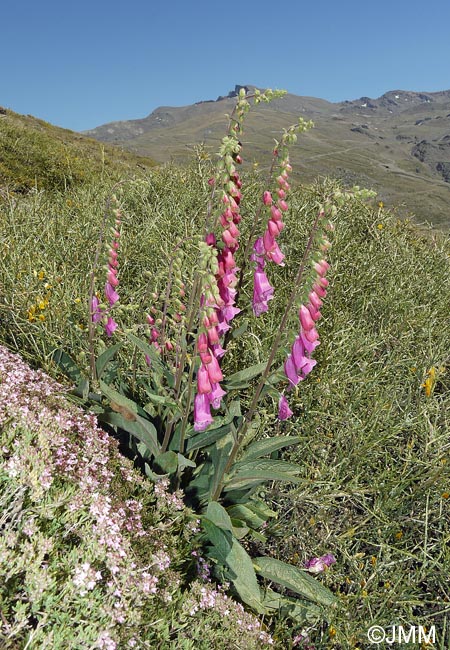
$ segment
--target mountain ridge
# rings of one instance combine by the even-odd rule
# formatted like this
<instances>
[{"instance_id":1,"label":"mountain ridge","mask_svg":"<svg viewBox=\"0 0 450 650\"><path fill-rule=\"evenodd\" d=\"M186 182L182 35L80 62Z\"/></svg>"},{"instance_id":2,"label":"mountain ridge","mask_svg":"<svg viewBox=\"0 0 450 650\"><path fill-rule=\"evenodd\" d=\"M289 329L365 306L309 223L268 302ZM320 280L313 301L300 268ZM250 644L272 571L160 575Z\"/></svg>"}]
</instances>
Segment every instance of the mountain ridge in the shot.
<instances>
[{"instance_id":1,"label":"mountain ridge","mask_svg":"<svg viewBox=\"0 0 450 650\"><path fill-rule=\"evenodd\" d=\"M247 115L243 139L245 160L263 169L268 162L274 141L285 127L297 122L300 116L315 123L315 129L301 136L290 154L298 181L309 182L324 176L337 178L347 185L357 184L375 189L385 205L396 206L401 216L415 215L418 221L428 221L441 228L450 229L450 90L432 92L391 90L374 99L366 97L334 103L320 98L301 96L290 93L268 104L260 103ZM241 87L251 89L256 87L248 84L243 86L238 85L226 95L180 107L159 106L146 117L137 120L112 122L84 132L91 137L153 159L160 163L170 161L183 164L192 158L196 145L203 143L205 150L212 155L217 150L226 125L226 116L233 108L236 95Z\"/></svg>"}]
</instances>

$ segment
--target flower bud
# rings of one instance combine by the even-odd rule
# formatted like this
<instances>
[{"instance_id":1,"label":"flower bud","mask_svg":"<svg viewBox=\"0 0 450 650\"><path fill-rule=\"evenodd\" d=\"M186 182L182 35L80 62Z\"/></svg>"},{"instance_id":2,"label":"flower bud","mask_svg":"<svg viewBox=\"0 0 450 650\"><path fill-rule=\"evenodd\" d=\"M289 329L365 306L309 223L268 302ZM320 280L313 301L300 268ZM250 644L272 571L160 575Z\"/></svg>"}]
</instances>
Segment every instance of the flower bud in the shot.
<instances>
[{"instance_id":1,"label":"flower bud","mask_svg":"<svg viewBox=\"0 0 450 650\"><path fill-rule=\"evenodd\" d=\"M271 194L269 191L265 191L263 195L263 199L264 205L268 206L272 205L273 201Z\"/></svg>"}]
</instances>

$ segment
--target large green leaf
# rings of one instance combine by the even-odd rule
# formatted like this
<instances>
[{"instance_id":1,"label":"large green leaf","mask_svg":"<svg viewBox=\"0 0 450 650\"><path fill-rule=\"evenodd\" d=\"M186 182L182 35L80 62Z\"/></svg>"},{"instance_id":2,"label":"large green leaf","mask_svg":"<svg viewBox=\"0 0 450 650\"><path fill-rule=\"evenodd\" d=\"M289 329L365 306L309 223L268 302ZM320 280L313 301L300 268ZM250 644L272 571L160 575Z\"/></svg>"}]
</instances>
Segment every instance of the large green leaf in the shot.
<instances>
[{"instance_id":1,"label":"large green leaf","mask_svg":"<svg viewBox=\"0 0 450 650\"><path fill-rule=\"evenodd\" d=\"M234 536L228 531L220 528L206 517L202 517L202 522L203 528L211 545L209 555L221 565L227 569L226 576L232 583L240 597L244 602L255 610L260 613L264 612L261 602L261 594L254 568L250 557Z\"/></svg>"},{"instance_id":2,"label":"large green leaf","mask_svg":"<svg viewBox=\"0 0 450 650\"><path fill-rule=\"evenodd\" d=\"M299 482L297 475L301 468L296 464L289 463L281 460L261 459L247 461L240 461L233 466L233 472L231 476L227 477L225 490L242 489L263 482L271 480L287 480L293 482Z\"/></svg>"},{"instance_id":3,"label":"large green leaf","mask_svg":"<svg viewBox=\"0 0 450 650\"><path fill-rule=\"evenodd\" d=\"M264 524L266 520L258 516L258 515L245 505L241 504L237 504L232 506L227 507L227 512L231 518L238 519L244 522L253 529L257 529Z\"/></svg>"},{"instance_id":4,"label":"large green leaf","mask_svg":"<svg viewBox=\"0 0 450 650\"><path fill-rule=\"evenodd\" d=\"M233 528L229 514L227 512L223 506L216 502L212 501L208 505L205 516L211 521L218 527L225 530L232 532Z\"/></svg>"},{"instance_id":5,"label":"large green leaf","mask_svg":"<svg viewBox=\"0 0 450 650\"><path fill-rule=\"evenodd\" d=\"M237 473L241 474L246 473L251 475L255 471L265 471L269 472L274 471L281 472L293 476L297 475L300 471L300 466L296 463L291 463L282 460L266 459L256 459L252 460L245 460L237 462L233 466L233 474Z\"/></svg>"},{"instance_id":6,"label":"large green leaf","mask_svg":"<svg viewBox=\"0 0 450 650\"><path fill-rule=\"evenodd\" d=\"M110 401L118 407L125 410L130 414L137 415L138 411L138 405L132 400L126 397L121 393L101 380L100 381L100 387L102 392Z\"/></svg>"},{"instance_id":7,"label":"large green leaf","mask_svg":"<svg viewBox=\"0 0 450 650\"><path fill-rule=\"evenodd\" d=\"M315 603L327 606L333 605L338 600L331 591L307 572L276 559L268 557L258 557L254 559L254 567L257 573L265 578L281 585L295 592L301 596Z\"/></svg>"},{"instance_id":8,"label":"large green leaf","mask_svg":"<svg viewBox=\"0 0 450 650\"><path fill-rule=\"evenodd\" d=\"M149 399L152 403L157 404L163 406L178 407L177 402L164 395L161 395L150 392L147 388L147 394Z\"/></svg>"},{"instance_id":9,"label":"large green leaf","mask_svg":"<svg viewBox=\"0 0 450 650\"><path fill-rule=\"evenodd\" d=\"M82 376L80 369L74 360L61 348L59 348L52 353L51 358L72 381L77 384L81 380Z\"/></svg>"},{"instance_id":10,"label":"large green leaf","mask_svg":"<svg viewBox=\"0 0 450 650\"><path fill-rule=\"evenodd\" d=\"M268 481L289 481L293 483L298 483L300 479L291 475L286 474L282 472L270 471L272 472L255 471L251 476L242 474L236 475L226 481L224 488L223 487L224 492L228 492L232 490L247 490L250 488L254 488L267 482Z\"/></svg>"},{"instance_id":11,"label":"large green leaf","mask_svg":"<svg viewBox=\"0 0 450 650\"><path fill-rule=\"evenodd\" d=\"M184 489L189 501L195 503L197 508L197 502L202 505L208 502L209 493L211 480L213 471L213 467L211 461L206 461L194 470L194 477Z\"/></svg>"},{"instance_id":12,"label":"large green leaf","mask_svg":"<svg viewBox=\"0 0 450 650\"><path fill-rule=\"evenodd\" d=\"M267 609L277 611L280 616L288 616L301 625L306 624L314 624L320 619L322 612L318 606L308 601L296 598L289 597L278 593L268 588L263 596L263 604Z\"/></svg>"},{"instance_id":13,"label":"large green leaf","mask_svg":"<svg viewBox=\"0 0 450 650\"><path fill-rule=\"evenodd\" d=\"M178 455L173 451L168 451L155 457L154 464L158 466L163 472L169 474L173 474L177 471L178 467Z\"/></svg>"},{"instance_id":14,"label":"large green leaf","mask_svg":"<svg viewBox=\"0 0 450 650\"><path fill-rule=\"evenodd\" d=\"M248 387L250 381L259 375L263 372L266 366L266 362L254 365L241 371L239 371L231 375L226 378L225 383L227 390L235 390L242 389Z\"/></svg>"},{"instance_id":15,"label":"large green leaf","mask_svg":"<svg viewBox=\"0 0 450 650\"><path fill-rule=\"evenodd\" d=\"M259 499L252 499L246 503L246 507L263 519L267 520L270 518L277 518L277 513L268 506L267 503Z\"/></svg>"},{"instance_id":16,"label":"large green leaf","mask_svg":"<svg viewBox=\"0 0 450 650\"><path fill-rule=\"evenodd\" d=\"M226 425L212 430L208 430L200 433L188 439L186 444L186 448L188 452L205 447L209 446L228 433L233 429L230 423Z\"/></svg>"},{"instance_id":17,"label":"large green leaf","mask_svg":"<svg viewBox=\"0 0 450 650\"><path fill-rule=\"evenodd\" d=\"M97 377L99 380L102 376L105 369L107 365L113 358L118 351L122 347L122 343L117 343L107 348L97 359L96 364L96 369Z\"/></svg>"},{"instance_id":18,"label":"large green leaf","mask_svg":"<svg viewBox=\"0 0 450 650\"><path fill-rule=\"evenodd\" d=\"M231 433L228 433L227 435L221 438L208 448L208 453L213 465L213 475L210 484L210 492L209 490L210 498L214 494L218 487L230 455L234 442Z\"/></svg>"},{"instance_id":19,"label":"large green leaf","mask_svg":"<svg viewBox=\"0 0 450 650\"><path fill-rule=\"evenodd\" d=\"M125 418L120 412L106 412L97 416L100 420L113 426L123 429L135 437L141 442L145 444L152 454L156 457L160 452L160 446L158 442L157 433L156 429L152 423L137 414L133 414L133 419Z\"/></svg>"},{"instance_id":20,"label":"large green leaf","mask_svg":"<svg viewBox=\"0 0 450 650\"><path fill-rule=\"evenodd\" d=\"M267 438L254 442L247 447L241 457L241 461L247 461L259 458L266 455L270 455L273 452L288 446L298 444L301 440L300 436L278 436L273 438Z\"/></svg>"}]
</instances>

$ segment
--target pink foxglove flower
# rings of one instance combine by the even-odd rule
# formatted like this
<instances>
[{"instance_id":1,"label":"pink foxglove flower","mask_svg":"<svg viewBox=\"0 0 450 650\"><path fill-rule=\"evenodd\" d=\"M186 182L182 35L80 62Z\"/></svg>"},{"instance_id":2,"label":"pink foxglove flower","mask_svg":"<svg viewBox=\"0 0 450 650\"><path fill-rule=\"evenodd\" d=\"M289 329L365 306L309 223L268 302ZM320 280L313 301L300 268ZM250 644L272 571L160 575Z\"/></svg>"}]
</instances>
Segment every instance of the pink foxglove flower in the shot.
<instances>
[{"instance_id":1,"label":"pink foxglove flower","mask_svg":"<svg viewBox=\"0 0 450 650\"><path fill-rule=\"evenodd\" d=\"M252 306L254 315L259 316L263 313L268 311L268 301L273 299L274 289L269 282L265 272L261 270L262 271L255 271L254 276L254 284Z\"/></svg>"},{"instance_id":2,"label":"pink foxglove flower","mask_svg":"<svg viewBox=\"0 0 450 650\"><path fill-rule=\"evenodd\" d=\"M210 393L212 390L212 388L207 369L203 363L202 363L199 368L197 375L197 389L198 393L203 394Z\"/></svg>"},{"instance_id":3,"label":"pink foxglove flower","mask_svg":"<svg viewBox=\"0 0 450 650\"><path fill-rule=\"evenodd\" d=\"M198 393L195 398L194 403L194 430L198 432L203 431L210 425L213 421L210 410L210 402L207 395Z\"/></svg>"},{"instance_id":4,"label":"pink foxglove flower","mask_svg":"<svg viewBox=\"0 0 450 650\"><path fill-rule=\"evenodd\" d=\"M333 564L337 562L335 558L332 554L328 554L320 557L312 558L306 562L304 566L306 570L313 574L317 574L323 572Z\"/></svg>"},{"instance_id":5,"label":"pink foxglove flower","mask_svg":"<svg viewBox=\"0 0 450 650\"><path fill-rule=\"evenodd\" d=\"M292 410L289 407L288 401L284 395L281 395L279 400L278 411L278 418L281 420L285 420L291 417L293 414Z\"/></svg>"},{"instance_id":6,"label":"pink foxglove flower","mask_svg":"<svg viewBox=\"0 0 450 650\"><path fill-rule=\"evenodd\" d=\"M211 383L217 383L223 380L223 375L218 362L215 356L211 356L211 361L206 366L207 372Z\"/></svg>"},{"instance_id":7,"label":"pink foxglove flower","mask_svg":"<svg viewBox=\"0 0 450 650\"><path fill-rule=\"evenodd\" d=\"M226 396L226 391L222 389L219 383L215 383L217 384L212 384L212 390L207 396L210 402L211 406L215 409L220 408L222 397Z\"/></svg>"},{"instance_id":8,"label":"pink foxglove flower","mask_svg":"<svg viewBox=\"0 0 450 650\"><path fill-rule=\"evenodd\" d=\"M108 301L110 306L113 306L118 300L119 302L119 296L112 285L108 282L106 282L105 287L105 295Z\"/></svg>"},{"instance_id":9,"label":"pink foxglove flower","mask_svg":"<svg viewBox=\"0 0 450 650\"><path fill-rule=\"evenodd\" d=\"M289 354L284 364L284 371L287 378L292 385L295 386L302 380L299 376L297 368L294 362L293 355Z\"/></svg>"},{"instance_id":10,"label":"pink foxglove flower","mask_svg":"<svg viewBox=\"0 0 450 650\"><path fill-rule=\"evenodd\" d=\"M108 317L107 323L106 323L105 327L105 331L108 337L111 337L114 331L117 329L118 325L114 320L112 317Z\"/></svg>"},{"instance_id":11,"label":"pink foxglove flower","mask_svg":"<svg viewBox=\"0 0 450 650\"><path fill-rule=\"evenodd\" d=\"M92 322L96 323L100 321L103 317L103 313L99 306L99 302L98 297L94 295L92 298L90 307L91 309L91 316Z\"/></svg>"}]
</instances>

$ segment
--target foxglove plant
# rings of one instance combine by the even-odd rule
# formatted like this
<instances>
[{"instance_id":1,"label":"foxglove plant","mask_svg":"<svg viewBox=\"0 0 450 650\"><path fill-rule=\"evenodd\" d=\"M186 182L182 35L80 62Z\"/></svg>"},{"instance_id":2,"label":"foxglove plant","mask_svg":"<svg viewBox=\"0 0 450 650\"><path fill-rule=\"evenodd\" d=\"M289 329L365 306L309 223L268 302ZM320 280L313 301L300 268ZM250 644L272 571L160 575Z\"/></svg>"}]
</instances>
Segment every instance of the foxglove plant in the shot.
<instances>
[{"instance_id":1,"label":"foxglove plant","mask_svg":"<svg viewBox=\"0 0 450 650\"><path fill-rule=\"evenodd\" d=\"M105 321L108 336L116 327L108 321L118 301L117 257L120 214L114 213L113 245L109 246L105 290L106 304L102 304L94 294L94 282L108 218L104 217L91 285L91 375L97 393L92 394L84 383L82 394L92 396L103 423L129 433L135 442L133 453L140 453L146 474L155 481L165 474L174 490L182 488L189 504L200 513L206 554L224 571L243 601L260 613L283 607L295 617L299 613L294 600L271 591L268 601L260 590L256 573L328 607L336 598L308 574L270 558L251 558L238 540L249 533L259 540L264 539L259 529L274 514L256 495L257 488L270 480L298 481L299 466L270 457L273 452L300 442L297 436L279 435L254 441L254 420L261 399L267 395L277 399L279 420L286 420L294 414L288 403L288 393L306 377L317 362L311 357L320 340L315 326L321 316L320 308L327 293L329 264L324 257L330 245L326 234L341 205L365 193L336 191L325 198L319 207L285 307L272 342L267 361L226 376L222 364L229 343L234 319L244 320L249 310L242 303L244 276L251 261L255 262L252 308L256 317L266 313L275 290L266 273L271 262L281 266L287 263L277 241L285 227L283 217L287 214L290 172L289 148L311 124L302 120L285 131L273 152L270 170L261 201L254 214L245 246L241 247L239 227L244 213L243 180L237 168L242 162L241 134L251 98L256 103L280 97L281 93L253 91L250 95L241 89L235 111L230 115L228 133L222 140L216 174L206 185L211 191L204 232L188 243L199 252L197 264L184 275L181 268L181 245L177 245L169 272L162 310L152 304L144 325L147 341L138 336L143 326L117 330L122 340L102 353L96 361L93 355L93 324ZM130 343L147 361L133 371L129 387L125 382L129 370L125 364L116 383L110 370L108 384L101 379L117 351ZM244 391L246 408L242 413L240 395ZM292 314L297 310L299 320L293 329ZM283 365L282 350L288 346L290 351Z\"/></svg>"}]
</instances>

